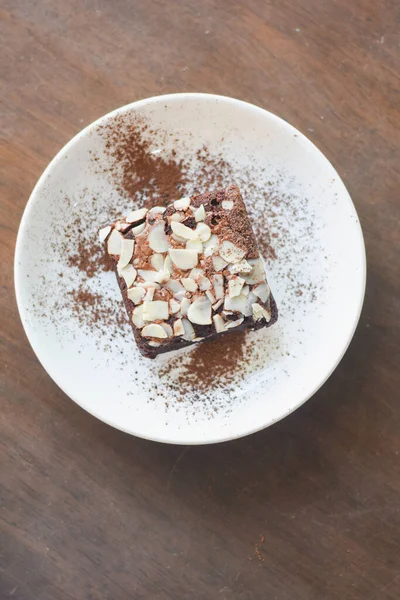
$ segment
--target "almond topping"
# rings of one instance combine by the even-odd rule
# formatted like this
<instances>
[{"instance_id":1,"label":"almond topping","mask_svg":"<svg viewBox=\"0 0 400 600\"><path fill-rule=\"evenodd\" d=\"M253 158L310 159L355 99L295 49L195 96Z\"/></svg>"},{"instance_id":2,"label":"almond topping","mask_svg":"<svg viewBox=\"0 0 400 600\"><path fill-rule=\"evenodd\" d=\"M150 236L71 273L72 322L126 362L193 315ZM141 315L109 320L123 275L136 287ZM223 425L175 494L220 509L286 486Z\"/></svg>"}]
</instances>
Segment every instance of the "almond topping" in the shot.
<instances>
[{"instance_id":1,"label":"almond topping","mask_svg":"<svg viewBox=\"0 0 400 600\"><path fill-rule=\"evenodd\" d=\"M183 336L185 340L190 341L191 341L196 337L194 329L192 325L188 319L182 319L182 323L185 331L184 336Z\"/></svg>"},{"instance_id":2,"label":"almond topping","mask_svg":"<svg viewBox=\"0 0 400 600\"><path fill-rule=\"evenodd\" d=\"M122 239L121 248L121 252L118 263L118 268L120 269L126 266L132 258L134 249L134 244L135 244L134 240L126 239Z\"/></svg>"},{"instance_id":3,"label":"almond topping","mask_svg":"<svg viewBox=\"0 0 400 600\"><path fill-rule=\"evenodd\" d=\"M194 292L196 291L198 286L194 280L190 278L182 278L181 281L184 287L190 292Z\"/></svg>"},{"instance_id":4,"label":"almond topping","mask_svg":"<svg viewBox=\"0 0 400 600\"><path fill-rule=\"evenodd\" d=\"M197 235L203 243L210 239L211 235L211 230L209 226L202 222L201 222L197 225L196 230Z\"/></svg>"},{"instance_id":5,"label":"almond topping","mask_svg":"<svg viewBox=\"0 0 400 600\"><path fill-rule=\"evenodd\" d=\"M128 214L126 218L125 219L127 223L133 223L142 220L146 215L148 211L148 209L144 208L140 208L142 209L135 210Z\"/></svg>"},{"instance_id":6,"label":"almond topping","mask_svg":"<svg viewBox=\"0 0 400 600\"><path fill-rule=\"evenodd\" d=\"M189 207L191 199L189 198L191 197L184 197L180 199L175 201L173 203L176 210L185 210Z\"/></svg>"},{"instance_id":7,"label":"almond topping","mask_svg":"<svg viewBox=\"0 0 400 600\"><path fill-rule=\"evenodd\" d=\"M203 251L203 245L199 238L195 238L197 239L188 240L186 243L186 248L189 249L193 250L199 253L202 253Z\"/></svg>"},{"instance_id":8,"label":"almond topping","mask_svg":"<svg viewBox=\"0 0 400 600\"><path fill-rule=\"evenodd\" d=\"M143 321L151 321L168 319L169 316L168 303L169 302L156 300L157 301L149 301L151 302L144 301L143 306Z\"/></svg>"},{"instance_id":9,"label":"almond topping","mask_svg":"<svg viewBox=\"0 0 400 600\"><path fill-rule=\"evenodd\" d=\"M144 326L143 313L143 305L141 304L134 309L132 315L132 321L136 327L140 328Z\"/></svg>"},{"instance_id":10,"label":"almond topping","mask_svg":"<svg viewBox=\"0 0 400 600\"><path fill-rule=\"evenodd\" d=\"M242 324L244 320L243 316L235 321L230 321L225 325L226 329L228 329L236 327Z\"/></svg>"},{"instance_id":11,"label":"almond topping","mask_svg":"<svg viewBox=\"0 0 400 600\"><path fill-rule=\"evenodd\" d=\"M211 303L209 299L203 296L195 299L191 304L188 310L188 317L191 322L202 325L211 324Z\"/></svg>"},{"instance_id":12,"label":"almond topping","mask_svg":"<svg viewBox=\"0 0 400 600\"><path fill-rule=\"evenodd\" d=\"M178 302L174 299L170 299L169 302L169 307L171 314L173 314L177 313L180 309L181 307L179 302Z\"/></svg>"},{"instance_id":13,"label":"almond topping","mask_svg":"<svg viewBox=\"0 0 400 600\"><path fill-rule=\"evenodd\" d=\"M262 302L266 302L268 299L270 293L270 289L268 283L264 282L254 287L253 287L252 291Z\"/></svg>"},{"instance_id":14,"label":"almond topping","mask_svg":"<svg viewBox=\"0 0 400 600\"><path fill-rule=\"evenodd\" d=\"M108 239L107 244L107 248L108 254L115 255L120 255L121 251L122 242L124 238L123 237L116 229L113 229Z\"/></svg>"},{"instance_id":15,"label":"almond topping","mask_svg":"<svg viewBox=\"0 0 400 600\"><path fill-rule=\"evenodd\" d=\"M265 274L263 264L260 258L256 259L252 259L248 261L252 268L251 272L247 274L242 275L245 280L247 284L253 285L265 281Z\"/></svg>"},{"instance_id":16,"label":"almond topping","mask_svg":"<svg viewBox=\"0 0 400 600\"><path fill-rule=\"evenodd\" d=\"M223 259L230 263L235 263L241 260L245 255L246 251L236 246L231 242L227 240L224 240L221 245L219 250L219 254L221 255Z\"/></svg>"},{"instance_id":17,"label":"almond topping","mask_svg":"<svg viewBox=\"0 0 400 600\"><path fill-rule=\"evenodd\" d=\"M234 277L232 278L231 278L228 284L228 288L229 296L232 298L239 295L241 293L243 286L245 282L241 277Z\"/></svg>"},{"instance_id":18,"label":"almond topping","mask_svg":"<svg viewBox=\"0 0 400 600\"><path fill-rule=\"evenodd\" d=\"M199 274L196 278L196 280L198 284L200 290L203 291L210 289L211 285L211 283L209 279L205 276L203 274Z\"/></svg>"},{"instance_id":19,"label":"almond topping","mask_svg":"<svg viewBox=\"0 0 400 600\"><path fill-rule=\"evenodd\" d=\"M168 337L166 332L161 325L152 323L152 324L147 325L142 329L141 334L144 337L152 337L162 339L164 339Z\"/></svg>"},{"instance_id":20,"label":"almond topping","mask_svg":"<svg viewBox=\"0 0 400 600\"><path fill-rule=\"evenodd\" d=\"M141 287L134 287L130 289L129 289L127 293L128 298L135 304L139 304L145 295L146 294L146 290Z\"/></svg>"},{"instance_id":21,"label":"almond topping","mask_svg":"<svg viewBox=\"0 0 400 600\"><path fill-rule=\"evenodd\" d=\"M198 262L198 254L196 251L187 249L170 249L169 254L173 263L179 268L183 270L187 270L192 268L196 266Z\"/></svg>"},{"instance_id":22,"label":"almond topping","mask_svg":"<svg viewBox=\"0 0 400 600\"><path fill-rule=\"evenodd\" d=\"M99 230L99 238L100 242L104 242L111 231L111 229L110 225Z\"/></svg>"},{"instance_id":23,"label":"almond topping","mask_svg":"<svg viewBox=\"0 0 400 600\"><path fill-rule=\"evenodd\" d=\"M117 268L117 269L119 276L123 278L125 282L127 288L131 287L135 280L137 275L137 271L135 269L132 264L129 264L122 268Z\"/></svg>"},{"instance_id":24,"label":"almond topping","mask_svg":"<svg viewBox=\"0 0 400 600\"><path fill-rule=\"evenodd\" d=\"M177 336L182 336L185 334L185 330L181 319L177 319L174 323L173 325L174 335Z\"/></svg>"},{"instance_id":25,"label":"almond topping","mask_svg":"<svg viewBox=\"0 0 400 600\"><path fill-rule=\"evenodd\" d=\"M225 324L223 318L218 314L213 316L213 320L215 328L217 333L221 333L221 332L225 331Z\"/></svg>"},{"instance_id":26,"label":"almond topping","mask_svg":"<svg viewBox=\"0 0 400 600\"><path fill-rule=\"evenodd\" d=\"M229 200L223 200L221 204L222 204L222 208L226 210L230 210L232 209L234 204L233 201Z\"/></svg>"},{"instance_id":27,"label":"almond topping","mask_svg":"<svg viewBox=\"0 0 400 600\"><path fill-rule=\"evenodd\" d=\"M212 278L213 282L214 290L216 298L219 299L224 297L224 280L223 275L219 274L214 274Z\"/></svg>"},{"instance_id":28,"label":"almond topping","mask_svg":"<svg viewBox=\"0 0 400 600\"><path fill-rule=\"evenodd\" d=\"M200 222L205 220L206 216L204 205L200 205L199 208L196 209L194 213L194 217L197 222Z\"/></svg>"},{"instance_id":29,"label":"almond topping","mask_svg":"<svg viewBox=\"0 0 400 600\"><path fill-rule=\"evenodd\" d=\"M221 257L218 255L214 256L212 256L212 260L214 268L216 272L221 271L226 267L228 263Z\"/></svg>"},{"instance_id":30,"label":"almond topping","mask_svg":"<svg viewBox=\"0 0 400 600\"><path fill-rule=\"evenodd\" d=\"M186 226L182 223L174 221L172 221L171 224L171 228L174 233L175 234L186 240L197 240L199 237L196 231Z\"/></svg>"},{"instance_id":31,"label":"almond topping","mask_svg":"<svg viewBox=\"0 0 400 600\"><path fill-rule=\"evenodd\" d=\"M164 266L164 257L162 254L156 253L151 257L150 263L156 271L160 271L163 270Z\"/></svg>"},{"instance_id":32,"label":"almond topping","mask_svg":"<svg viewBox=\"0 0 400 600\"><path fill-rule=\"evenodd\" d=\"M166 252L170 247L170 242L164 230L164 224L165 223L161 222L154 225L150 230L148 237L148 243L150 247L154 252L161 253Z\"/></svg>"}]
</instances>

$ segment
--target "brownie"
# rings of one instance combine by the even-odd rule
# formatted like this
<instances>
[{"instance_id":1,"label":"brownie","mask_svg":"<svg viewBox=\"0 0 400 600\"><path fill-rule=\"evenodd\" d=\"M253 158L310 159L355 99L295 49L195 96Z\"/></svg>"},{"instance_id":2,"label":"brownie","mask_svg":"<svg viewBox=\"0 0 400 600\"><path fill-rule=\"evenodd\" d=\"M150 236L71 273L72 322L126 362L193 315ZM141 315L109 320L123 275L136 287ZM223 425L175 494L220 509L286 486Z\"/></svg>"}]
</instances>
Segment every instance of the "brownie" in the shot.
<instances>
[{"instance_id":1,"label":"brownie","mask_svg":"<svg viewBox=\"0 0 400 600\"><path fill-rule=\"evenodd\" d=\"M146 357L155 358L158 354L181 348L222 334L245 329L255 330L273 325L278 317L277 307L267 282L263 262L258 251L255 238L239 188L234 184L223 189L177 200L165 208L157 206L149 210L144 208L133 211L125 217L100 231L100 240L106 244L107 251L114 263L117 278L139 350Z\"/></svg>"}]
</instances>

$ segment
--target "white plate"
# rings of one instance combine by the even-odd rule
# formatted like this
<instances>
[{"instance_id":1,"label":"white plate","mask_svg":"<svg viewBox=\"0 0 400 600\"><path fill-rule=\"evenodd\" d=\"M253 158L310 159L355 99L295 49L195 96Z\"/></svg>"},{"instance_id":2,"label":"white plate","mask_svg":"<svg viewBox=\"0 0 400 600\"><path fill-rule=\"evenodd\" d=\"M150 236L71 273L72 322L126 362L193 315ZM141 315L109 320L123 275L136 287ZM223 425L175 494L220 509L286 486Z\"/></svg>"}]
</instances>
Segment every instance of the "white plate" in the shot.
<instances>
[{"instance_id":1,"label":"white plate","mask_svg":"<svg viewBox=\"0 0 400 600\"><path fill-rule=\"evenodd\" d=\"M204 94L176 94L139 101L110 113L81 132L63 148L46 169L32 193L21 222L15 255L15 282L18 307L27 336L40 362L61 389L84 409L110 425L143 438L179 444L212 443L243 436L266 427L292 412L316 392L336 367L351 340L360 315L365 289L366 267L363 238L356 211L342 181L330 163L308 139L284 121L265 110L234 99ZM101 315L97 325L85 323L85 312L77 316L70 292L81 285L106 298L112 315L122 314L119 291L113 274L99 271L90 279L75 267L66 265L66 256L77 239L77 218L83 222L82 238L95 244L98 225L110 219L111 209L126 210L131 204L122 198L108 170L104 136L98 128L120 116L127 119L140 115L153 131L150 148L166 158L173 147L181 159L192 161L193 180L199 188L203 184L196 168L195 152L205 145L211 157L219 153L231 166L233 176L221 167L224 180L232 177L240 184L258 236L269 225L277 258L266 257L269 281L280 311L278 324L254 334L237 385L217 388L196 396L186 395L178 401L177 372L190 360L190 349L151 361L140 357L127 324L106 326ZM64 236L73 229L71 242ZM181 195L191 191L190 185Z\"/></svg>"}]
</instances>

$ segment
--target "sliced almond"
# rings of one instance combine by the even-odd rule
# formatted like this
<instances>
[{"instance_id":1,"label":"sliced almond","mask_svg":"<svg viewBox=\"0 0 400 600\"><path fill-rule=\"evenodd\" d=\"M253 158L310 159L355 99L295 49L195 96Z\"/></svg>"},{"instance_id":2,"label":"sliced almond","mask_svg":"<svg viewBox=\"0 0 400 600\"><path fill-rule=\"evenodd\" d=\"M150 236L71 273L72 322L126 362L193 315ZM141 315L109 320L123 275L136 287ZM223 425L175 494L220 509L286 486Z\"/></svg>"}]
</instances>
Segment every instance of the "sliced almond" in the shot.
<instances>
[{"instance_id":1,"label":"sliced almond","mask_svg":"<svg viewBox=\"0 0 400 600\"><path fill-rule=\"evenodd\" d=\"M223 299L219 299L217 302L212 305L212 309L215 311L222 305L223 301Z\"/></svg>"},{"instance_id":2,"label":"sliced almond","mask_svg":"<svg viewBox=\"0 0 400 600\"><path fill-rule=\"evenodd\" d=\"M119 276L123 278L125 282L127 288L130 288L136 279L137 273L136 269L134 268L132 264L129 264L122 268L123 269L118 268L118 272Z\"/></svg>"},{"instance_id":3,"label":"sliced almond","mask_svg":"<svg viewBox=\"0 0 400 600\"><path fill-rule=\"evenodd\" d=\"M252 266L244 259L242 259L242 260L236 263L230 264L228 268L232 274L241 273L250 273L252 269Z\"/></svg>"},{"instance_id":4,"label":"sliced almond","mask_svg":"<svg viewBox=\"0 0 400 600\"><path fill-rule=\"evenodd\" d=\"M239 295L232 298L229 295L225 296L224 309L228 311L237 311L241 313L245 316L250 316L252 311L248 306L248 297L244 296L243 294L239 294Z\"/></svg>"},{"instance_id":5,"label":"sliced almond","mask_svg":"<svg viewBox=\"0 0 400 600\"><path fill-rule=\"evenodd\" d=\"M158 271L163 270L164 266L164 258L163 254L158 253L154 253L150 260L151 264L156 271Z\"/></svg>"},{"instance_id":6,"label":"sliced almond","mask_svg":"<svg viewBox=\"0 0 400 600\"><path fill-rule=\"evenodd\" d=\"M206 216L204 205L200 205L194 212L194 217L197 223L205 220Z\"/></svg>"},{"instance_id":7,"label":"sliced almond","mask_svg":"<svg viewBox=\"0 0 400 600\"><path fill-rule=\"evenodd\" d=\"M172 337L173 335L173 331L171 326L167 323L163 322L164 323L160 323L161 327L163 328L166 333L168 337Z\"/></svg>"},{"instance_id":8,"label":"sliced almond","mask_svg":"<svg viewBox=\"0 0 400 600\"><path fill-rule=\"evenodd\" d=\"M202 222L201 222L197 225L196 230L197 236L199 237L202 242L206 242L211 236L211 231L210 227L206 224Z\"/></svg>"},{"instance_id":9,"label":"sliced almond","mask_svg":"<svg viewBox=\"0 0 400 600\"><path fill-rule=\"evenodd\" d=\"M242 317L234 321L228 321L225 326L226 329L230 329L238 326L242 324L244 320L244 317Z\"/></svg>"},{"instance_id":10,"label":"sliced almond","mask_svg":"<svg viewBox=\"0 0 400 600\"><path fill-rule=\"evenodd\" d=\"M199 238L195 238L197 239L192 239L187 241L186 244L186 248L189 249L193 250L199 253L203 253L203 245Z\"/></svg>"},{"instance_id":11,"label":"sliced almond","mask_svg":"<svg viewBox=\"0 0 400 600\"><path fill-rule=\"evenodd\" d=\"M212 258L213 266L216 272L222 271L228 264L223 258L218 255L214 255L216 256L212 256Z\"/></svg>"},{"instance_id":12,"label":"sliced almond","mask_svg":"<svg viewBox=\"0 0 400 600\"><path fill-rule=\"evenodd\" d=\"M136 226L129 230L134 236L136 236L142 233L144 230L146 226L146 223L142 223L142 224Z\"/></svg>"},{"instance_id":13,"label":"sliced almond","mask_svg":"<svg viewBox=\"0 0 400 600\"><path fill-rule=\"evenodd\" d=\"M198 262L198 254L196 251L187 249L170 249L169 254L173 263L179 268L183 270L187 270L192 268L196 266Z\"/></svg>"},{"instance_id":14,"label":"sliced almond","mask_svg":"<svg viewBox=\"0 0 400 600\"><path fill-rule=\"evenodd\" d=\"M122 239L121 248L121 252L118 263L118 268L121 269L127 265L130 261L133 255L134 248L134 244L135 244L134 240L126 239Z\"/></svg>"},{"instance_id":15,"label":"sliced almond","mask_svg":"<svg viewBox=\"0 0 400 600\"><path fill-rule=\"evenodd\" d=\"M174 323L173 326L174 336L181 336L185 335L185 329L181 319L177 319Z\"/></svg>"},{"instance_id":16,"label":"sliced almond","mask_svg":"<svg viewBox=\"0 0 400 600\"><path fill-rule=\"evenodd\" d=\"M212 234L208 241L204 243L204 256L207 257L211 256L217 252L219 247L219 239L217 235L213 234Z\"/></svg>"},{"instance_id":17,"label":"sliced almond","mask_svg":"<svg viewBox=\"0 0 400 600\"><path fill-rule=\"evenodd\" d=\"M239 295L240 294L242 289L245 282L241 277L239 277L235 276L229 280L228 287L228 292L230 297L232 298Z\"/></svg>"},{"instance_id":18,"label":"sliced almond","mask_svg":"<svg viewBox=\"0 0 400 600\"><path fill-rule=\"evenodd\" d=\"M146 289L150 288L159 289L162 287L159 284L152 281L145 281L143 282L137 283L135 284L140 286Z\"/></svg>"},{"instance_id":19,"label":"sliced almond","mask_svg":"<svg viewBox=\"0 0 400 600\"><path fill-rule=\"evenodd\" d=\"M248 284L253 285L259 283L265 282L265 273L263 264L261 259L250 259L248 262L252 268L251 272L247 274L243 274L242 276Z\"/></svg>"},{"instance_id":20,"label":"sliced almond","mask_svg":"<svg viewBox=\"0 0 400 600\"><path fill-rule=\"evenodd\" d=\"M199 268L193 268L190 273L189 276L190 277L195 280L196 280L199 275L204 274L203 270Z\"/></svg>"},{"instance_id":21,"label":"sliced almond","mask_svg":"<svg viewBox=\"0 0 400 600\"><path fill-rule=\"evenodd\" d=\"M156 206L152 208L151 208L149 212L149 213L156 214L162 214L165 212L166 208L161 206Z\"/></svg>"},{"instance_id":22,"label":"sliced almond","mask_svg":"<svg viewBox=\"0 0 400 600\"><path fill-rule=\"evenodd\" d=\"M134 287L130 289L129 289L127 293L128 298L135 304L139 304L145 295L146 294L146 290L141 287Z\"/></svg>"},{"instance_id":23,"label":"sliced almond","mask_svg":"<svg viewBox=\"0 0 400 600\"><path fill-rule=\"evenodd\" d=\"M203 296L201 297L197 297L191 304L188 310L188 317L191 322L197 324L204 325L211 324L211 303L209 299Z\"/></svg>"},{"instance_id":24,"label":"sliced almond","mask_svg":"<svg viewBox=\"0 0 400 600\"><path fill-rule=\"evenodd\" d=\"M155 289L154 287L149 287L143 300L143 302L152 302L154 297Z\"/></svg>"},{"instance_id":25,"label":"sliced almond","mask_svg":"<svg viewBox=\"0 0 400 600\"><path fill-rule=\"evenodd\" d=\"M224 240L220 246L219 253L222 257L225 260L229 263L235 263L240 261L245 255L246 251L238 247L228 240Z\"/></svg>"},{"instance_id":26,"label":"sliced almond","mask_svg":"<svg viewBox=\"0 0 400 600\"><path fill-rule=\"evenodd\" d=\"M182 286L182 290L177 292L174 294L174 298L179 302L182 302L183 299L186 298L186 291Z\"/></svg>"},{"instance_id":27,"label":"sliced almond","mask_svg":"<svg viewBox=\"0 0 400 600\"><path fill-rule=\"evenodd\" d=\"M221 204L223 209L227 210L231 210L232 209L234 204L233 201L229 200L223 200Z\"/></svg>"},{"instance_id":28,"label":"sliced almond","mask_svg":"<svg viewBox=\"0 0 400 600\"><path fill-rule=\"evenodd\" d=\"M107 226L99 230L99 238L100 242L104 242L111 231L111 226Z\"/></svg>"},{"instance_id":29,"label":"sliced almond","mask_svg":"<svg viewBox=\"0 0 400 600\"><path fill-rule=\"evenodd\" d=\"M223 275L219 274L214 274L212 278L214 288L214 292L217 299L223 298L224 296L224 280Z\"/></svg>"},{"instance_id":30,"label":"sliced almond","mask_svg":"<svg viewBox=\"0 0 400 600\"><path fill-rule=\"evenodd\" d=\"M153 271L149 270L139 269L138 272L139 277L140 277L145 280L145 281L150 282L160 283L162 279L163 275L163 274L158 271Z\"/></svg>"},{"instance_id":31,"label":"sliced almond","mask_svg":"<svg viewBox=\"0 0 400 600\"><path fill-rule=\"evenodd\" d=\"M253 303L252 306L252 315L254 320L257 321L262 319L263 317L263 308L260 304L256 303Z\"/></svg>"},{"instance_id":32,"label":"sliced almond","mask_svg":"<svg viewBox=\"0 0 400 600\"><path fill-rule=\"evenodd\" d=\"M184 328L184 332L183 338L188 341L191 341L196 337L194 329L192 325L188 319L182 319L182 323Z\"/></svg>"},{"instance_id":33,"label":"sliced almond","mask_svg":"<svg viewBox=\"0 0 400 600\"><path fill-rule=\"evenodd\" d=\"M214 304L216 300L214 296L210 290L207 290L205 293L205 294L212 304Z\"/></svg>"},{"instance_id":34,"label":"sliced almond","mask_svg":"<svg viewBox=\"0 0 400 600\"><path fill-rule=\"evenodd\" d=\"M252 288L252 292L263 302L267 301L270 294L270 290L269 286L267 282L264 282Z\"/></svg>"},{"instance_id":35,"label":"sliced almond","mask_svg":"<svg viewBox=\"0 0 400 600\"><path fill-rule=\"evenodd\" d=\"M200 290L203 291L207 290L211 288L211 283L209 279L205 276L203 274L199 274L196 279L197 282Z\"/></svg>"},{"instance_id":36,"label":"sliced almond","mask_svg":"<svg viewBox=\"0 0 400 600\"><path fill-rule=\"evenodd\" d=\"M164 301L156 300L157 301L143 302L143 321L151 321L168 319L169 315L169 311L168 302Z\"/></svg>"},{"instance_id":37,"label":"sliced almond","mask_svg":"<svg viewBox=\"0 0 400 600\"><path fill-rule=\"evenodd\" d=\"M172 223L171 221L171 228L174 233L175 234L186 240L195 240L199 239L199 237L196 231L186 226L182 223L173 221Z\"/></svg>"},{"instance_id":38,"label":"sliced almond","mask_svg":"<svg viewBox=\"0 0 400 600\"><path fill-rule=\"evenodd\" d=\"M225 331L225 324L223 318L218 314L213 316L213 320L215 328L217 333L221 333L221 332Z\"/></svg>"},{"instance_id":39,"label":"sliced almond","mask_svg":"<svg viewBox=\"0 0 400 600\"><path fill-rule=\"evenodd\" d=\"M190 300L187 298L183 298L181 302L181 308L180 308L182 315L187 315L188 313L189 307L190 309L191 304Z\"/></svg>"},{"instance_id":40,"label":"sliced almond","mask_svg":"<svg viewBox=\"0 0 400 600\"><path fill-rule=\"evenodd\" d=\"M146 215L148 211L148 209L144 208L140 208L142 209L135 210L129 213L125 219L127 223L133 223L142 220Z\"/></svg>"},{"instance_id":41,"label":"sliced almond","mask_svg":"<svg viewBox=\"0 0 400 600\"><path fill-rule=\"evenodd\" d=\"M157 342L153 340L150 340L148 343L149 346L156 347L160 347L162 345L161 342Z\"/></svg>"},{"instance_id":42,"label":"sliced almond","mask_svg":"<svg viewBox=\"0 0 400 600\"><path fill-rule=\"evenodd\" d=\"M196 291L198 287L195 281L189 277L190 278L182 278L181 281L183 286L190 292L194 292Z\"/></svg>"},{"instance_id":43,"label":"sliced almond","mask_svg":"<svg viewBox=\"0 0 400 600\"><path fill-rule=\"evenodd\" d=\"M185 218L185 214L182 212L175 212L177 213L173 213L170 217L170 221L173 222L180 222L184 220Z\"/></svg>"},{"instance_id":44,"label":"sliced almond","mask_svg":"<svg viewBox=\"0 0 400 600\"><path fill-rule=\"evenodd\" d=\"M165 285L166 288L170 290L173 294L177 293L181 291L185 292L185 290L181 283L178 280L174 279L170 279Z\"/></svg>"},{"instance_id":45,"label":"sliced almond","mask_svg":"<svg viewBox=\"0 0 400 600\"><path fill-rule=\"evenodd\" d=\"M255 321L257 321L263 318L265 318L268 323L271 319L271 315L270 311L269 311L261 306L261 305L257 303L253 303L252 306L252 314Z\"/></svg>"},{"instance_id":46,"label":"sliced almond","mask_svg":"<svg viewBox=\"0 0 400 600\"><path fill-rule=\"evenodd\" d=\"M166 332L161 325L153 323L152 323L143 327L141 334L144 337L152 337L162 339L164 339L168 337Z\"/></svg>"},{"instance_id":47,"label":"sliced almond","mask_svg":"<svg viewBox=\"0 0 400 600\"><path fill-rule=\"evenodd\" d=\"M144 326L143 313L143 304L141 304L134 309L132 315L132 321L136 327L140 328Z\"/></svg>"},{"instance_id":48,"label":"sliced almond","mask_svg":"<svg viewBox=\"0 0 400 600\"><path fill-rule=\"evenodd\" d=\"M171 239L179 243L180 244L184 244L186 243L186 239L174 233L171 234Z\"/></svg>"},{"instance_id":49,"label":"sliced almond","mask_svg":"<svg viewBox=\"0 0 400 600\"><path fill-rule=\"evenodd\" d=\"M197 343L202 341L206 338L202 337L197 337L193 339L193 342Z\"/></svg>"},{"instance_id":50,"label":"sliced almond","mask_svg":"<svg viewBox=\"0 0 400 600\"><path fill-rule=\"evenodd\" d=\"M249 284L248 286L247 284L243 286L241 293L246 296L249 294L250 289Z\"/></svg>"},{"instance_id":51,"label":"sliced almond","mask_svg":"<svg viewBox=\"0 0 400 600\"><path fill-rule=\"evenodd\" d=\"M184 197L180 199L175 201L173 203L176 210L185 210L189 207L191 199L189 198L191 197Z\"/></svg>"},{"instance_id":52,"label":"sliced almond","mask_svg":"<svg viewBox=\"0 0 400 600\"><path fill-rule=\"evenodd\" d=\"M154 252L161 253L166 252L170 247L170 242L164 230L164 223L160 222L155 224L150 230L147 240L150 247Z\"/></svg>"},{"instance_id":53,"label":"sliced almond","mask_svg":"<svg viewBox=\"0 0 400 600\"><path fill-rule=\"evenodd\" d=\"M175 314L175 313L179 312L179 311L181 307L180 303L178 302L174 299L170 299L169 302L169 309L171 314Z\"/></svg>"},{"instance_id":54,"label":"sliced almond","mask_svg":"<svg viewBox=\"0 0 400 600\"><path fill-rule=\"evenodd\" d=\"M171 275L173 272L173 264L171 259L169 255L167 254L164 261L164 265L163 270L167 272Z\"/></svg>"},{"instance_id":55,"label":"sliced almond","mask_svg":"<svg viewBox=\"0 0 400 600\"><path fill-rule=\"evenodd\" d=\"M116 229L113 229L111 233L108 238L107 244L107 248L108 254L113 255L120 255L121 251L122 242L124 238L123 237Z\"/></svg>"}]
</instances>

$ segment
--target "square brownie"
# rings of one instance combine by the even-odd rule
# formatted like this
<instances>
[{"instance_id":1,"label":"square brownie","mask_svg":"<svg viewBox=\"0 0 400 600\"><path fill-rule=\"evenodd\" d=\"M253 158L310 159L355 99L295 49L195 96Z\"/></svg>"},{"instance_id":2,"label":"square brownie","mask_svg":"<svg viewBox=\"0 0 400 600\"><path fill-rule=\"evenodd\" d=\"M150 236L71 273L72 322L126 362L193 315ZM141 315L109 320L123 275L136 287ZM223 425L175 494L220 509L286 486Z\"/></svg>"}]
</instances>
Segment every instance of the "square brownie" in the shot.
<instances>
[{"instance_id":1,"label":"square brownie","mask_svg":"<svg viewBox=\"0 0 400 600\"><path fill-rule=\"evenodd\" d=\"M242 329L258 329L271 326L277 319L278 311L267 281L263 263L257 248L255 238L239 188L234 184L223 189L177 200L165 208L157 206L149 210L145 208L133 211L125 217L100 231L100 240L106 244L107 251L114 263L117 278L139 350L145 357L154 358L159 354L184 347L225 333Z\"/></svg>"}]
</instances>

